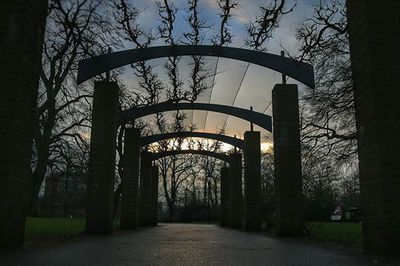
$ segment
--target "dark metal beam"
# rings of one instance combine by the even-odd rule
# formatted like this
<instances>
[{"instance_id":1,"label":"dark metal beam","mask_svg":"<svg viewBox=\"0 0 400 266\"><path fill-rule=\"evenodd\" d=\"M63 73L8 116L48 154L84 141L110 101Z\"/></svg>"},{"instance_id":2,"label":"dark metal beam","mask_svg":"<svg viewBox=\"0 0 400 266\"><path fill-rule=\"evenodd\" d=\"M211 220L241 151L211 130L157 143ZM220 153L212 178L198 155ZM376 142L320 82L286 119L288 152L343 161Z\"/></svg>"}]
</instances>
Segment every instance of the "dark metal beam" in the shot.
<instances>
[{"instance_id":1,"label":"dark metal beam","mask_svg":"<svg viewBox=\"0 0 400 266\"><path fill-rule=\"evenodd\" d=\"M214 104L206 103L179 103L163 102L163 103L142 107L136 108L132 108L125 110L121 112L121 117L124 122L133 121L131 120L149 115L168 111L181 110L201 110L210 111L228 114L248 121L253 123L270 132L272 132L272 123L271 116L257 112L241 108L230 106Z\"/></svg>"},{"instance_id":2,"label":"dark metal beam","mask_svg":"<svg viewBox=\"0 0 400 266\"><path fill-rule=\"evenodd\" d=\"M204 150L172 150L170 151L166 151L158 153L152 153L152 159L155 160L165 157L174 155L185 154L195 154L207 156L216 158L225 162L229 163L229 156L225 154Z\"/></svg>"},{"instance_id":3,"label":"dark metal beam","mask_svg":"<svg viewBox=\"0 0 400 266\"><path fill-rule=\"evenodd\" d=\"M227 143L240 149L243 149L244 145L244 141L241 139L236 138L225 135L212 133L200 132L196 132L187 131L183 132L177 132L158 134L147 136L142 137L141 140L141 145L144 146L149 145L149 144L163 140L177 138L184 138L193 137L209 139L217 140L222 142Z\"/></svg>"},{"instance_id":4,"label":"dark metal beam","mask_svg":"<svg viewBox=\"0 0 400 266\"><path fill-rule=\"evenodd\" d=\"M172 56L185 56L193 55L222 57L244 61L258 65L280 72L310 87L314 88L314 73L312 65L297 61L293 59L267 53L238 48L201 45L178 45L174 46L162 46L128 50L111 53L98 56L91 58L85 59L79 62L78 76L77 80L79 84L95 76L113 69L141 61Z\"/></svg>"}]
</instances>

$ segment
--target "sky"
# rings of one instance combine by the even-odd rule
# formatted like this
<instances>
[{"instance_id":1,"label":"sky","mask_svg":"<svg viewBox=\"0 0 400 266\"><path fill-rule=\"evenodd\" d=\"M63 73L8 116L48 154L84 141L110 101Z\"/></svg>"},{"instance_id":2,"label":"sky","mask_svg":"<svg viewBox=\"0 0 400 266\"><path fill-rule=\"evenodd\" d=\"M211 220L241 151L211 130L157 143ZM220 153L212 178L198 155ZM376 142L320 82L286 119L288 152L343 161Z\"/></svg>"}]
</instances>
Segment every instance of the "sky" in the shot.
<instances>
[{"instance_id":1,"label":"sky","mask_svg":"<svg viewBox=\"0 0 400 266\"><path fill-rule=\"evenodd\" d=\"M207 81L210 85L214 82L212 89L200 96L197 102L208 102L235 106L248 109L252 106L254 110L270 115L272 114L271 93L274 85L281 82L281 74L259 66L240 61L228 59L207 57L207 66L211 71L217 69L215 79L211 78ZM319 0L298 0L297 5L293 12L281 20L279 29L275 31L273 37L266 45L268 53L279 54L283 47L292 54L296 53L298 46L295 36L295 31L305 19L311 17L313 9L312 5ZM250 128L249 122L234 117L212 112L198 111L187 111L188 121L197 125L197 131L218 132L222 126L226 125L226 134L243 138L244 132ZM259 12L259 5L270 0L238 0L239 4L230 22L234 41L228 46L243 48L246 36L245 27ZM160 20L154 0L133 0L134 5L142 11L139 18L140 25L147 29L154 29ZM199 12L202 18L206 20L208 25L219 25L218 8L216 0L200 0ZM169 2L179 9L176 22L176 38L189 29L186 21L187 9L186 0L177 0ZM149 60L162 79L166 79L165 68L166 59ZM179 69L181 76L184 81L188 71L187 65L191 57L182 57ZM131 75L124 75L124 83L132 90L138 90L137 80ZM263 147L269 147L271 134L256 126L255 130L261 131ZM298 84L294 79L287 82ZM154 119L147 117L150 123ZM206 37L204 44L209 44ZM163 45L163 43L156 43L153 45ZM127 45L126 49L132 48ZM213 33L212 29L209 33Z\"/></svg>"}]
</instances>

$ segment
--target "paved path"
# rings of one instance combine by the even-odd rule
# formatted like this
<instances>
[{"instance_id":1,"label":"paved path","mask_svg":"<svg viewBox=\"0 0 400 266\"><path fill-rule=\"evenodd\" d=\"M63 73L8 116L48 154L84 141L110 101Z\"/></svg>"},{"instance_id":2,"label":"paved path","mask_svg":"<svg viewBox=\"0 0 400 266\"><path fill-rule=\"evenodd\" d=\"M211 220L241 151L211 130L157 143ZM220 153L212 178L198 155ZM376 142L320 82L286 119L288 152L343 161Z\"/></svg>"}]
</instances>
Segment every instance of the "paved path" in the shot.
<instances>
[{"instance_id":1,"label":"paved path","mask_svg":"<svg viewBox=\"0 0 400 266\"><path fill-rule=\"evenodd\" d=\"M356 252L347 252L337 248L320 247L316 244L301 240L277 239L268 237L261 234L250 233L222 228L216 225L182 224L163 224L154 228L144 229L131 233L117 233L113 235L104 237L90 237L79 242L62 244L56 246L36 249L28 249L6 254L0 254L0 265L38 265L42 266L49 265L53 266L60 265L164 265L170 266L179 265L303 265L316 265L320 266L337 265L369 265L370 263L366 258Z\"/></svg>"}]
</instances>

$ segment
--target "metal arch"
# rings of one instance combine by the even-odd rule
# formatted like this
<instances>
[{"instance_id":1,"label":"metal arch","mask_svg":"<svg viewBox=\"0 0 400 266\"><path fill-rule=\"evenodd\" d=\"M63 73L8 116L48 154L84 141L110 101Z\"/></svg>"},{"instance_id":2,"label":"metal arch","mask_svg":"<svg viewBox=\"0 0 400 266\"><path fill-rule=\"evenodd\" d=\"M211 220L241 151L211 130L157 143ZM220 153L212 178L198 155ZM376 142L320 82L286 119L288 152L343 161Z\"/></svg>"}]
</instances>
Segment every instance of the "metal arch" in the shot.
<instances>
[{"instance_id":1,"label":"metal arch","mask_svg":"<svg viewBox=\"0 0 400 266\"><path fill-rule=\"evenodd\" d=\"M169 150L171 151L166 151L158 153L152 153L152 160L156 160L165 157L174 155L185 154L195 154L207 156L216 158L225 162L229 163L229 156L225 154L210 151L204 150Z\"/></svg>"},{"instance_id":2,"label":"metal arch","mask_svg":"<svg viewBox=\"0 0 400 266\"><path fill-rule=\"evenodd\" d=\"M120 113L122 120L126 122L131 121L137 118L143 117L152 114L159 113L168 111L181 110L199 110L210 111L228 114L248 121L253 123L261 127L270 132L272 132L272 121L271 116L257 112L237 107L222 105L206 103L180 103L165 102L149 106L135 108L135 107L125 110Z\"/></svg>"},{"instance_id":3,"label":"metal arch","mask_svg":"<svg viewBox=\"0 0 400 266\"><path fill-rule=\"evenodd\" d=\"M217 140L222 142L227 143L240 149L243 149L244 145L244 141L241 139L236 138L225 135L212 133L200 132L184 131L186 132L175 132L145 136L141 138L141 145L144 146L162 140L170 139L175 138L183 138L194 137L210 139Z\"/></svg>"},{"instance_id":4,"label":"metal arch","mask_svg":"<svg viewBox=\"0 0 400 266\"><path fill-rule=\"evenodd\" d=\"M315 88L313 66L290 58L286 58L281 56L268 53L239 48L225 47L205 45L176 45L174 46L161 46L121 51L102 55L82 60L79 63L77 83L79 84L95 76L113 69L141 61L165 57L174 56L196 55L203 56L213 56L234 59L244 61L265 67L277 71L290 77L310 87Z\"/></svg>"}]
</instances>

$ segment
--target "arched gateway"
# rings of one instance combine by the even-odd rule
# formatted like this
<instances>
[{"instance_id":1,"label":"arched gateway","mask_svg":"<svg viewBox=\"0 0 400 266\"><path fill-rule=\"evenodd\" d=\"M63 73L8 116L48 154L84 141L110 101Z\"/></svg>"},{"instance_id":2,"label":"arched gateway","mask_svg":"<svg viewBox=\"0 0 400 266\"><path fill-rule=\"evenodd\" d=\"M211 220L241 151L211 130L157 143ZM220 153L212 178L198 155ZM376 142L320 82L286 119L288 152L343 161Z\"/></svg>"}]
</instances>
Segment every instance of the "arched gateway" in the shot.
<instances>
[{"instance_id":1,"label":"arched gateway","mask_svg":"<svg viewBox=\"0 0 400 266\"><path fill-rule=\"evenodd\" d=\"M244 141L240 139L221 134L210 133L202 132L184 131L182 132L175 132L159 134L152 135L141 137L141 146L144 146L163 140L179 138L197 138L210 139L220 141L231 145L236 147L240 149L244 149Z\"/></svg>"},{"instance_id":2,"label":"arched gateway","mask_svg":"<svg viewBox=\"0 0 400 266\"><path fill-rule=\"evenodd\" d=\"M248 62L268 68L284 74L310 87L315 87L314 74L312 65L281 56L268 53L238 48L203 45L177 45L173 46L163 46L126 50L102 55L80 61L77 82L79 84L95 76L113 69L141 61L166 57L195 55L202 56L209 56L229 58Z\"/></svg>"},{"instance_id":3,"label":"arched gateway","mask_svg":"<svg viewBox=\"0 0 400 266\"><path fill-rule=\"evenodd\" d=\"M175 155L188 154L195 154L200 155L217 158L218 159L227 163L229 163L229 156L225 154L204 150L169 150L171 151L166 151L158 153L153 153L152 156L152 160L156 160L162 158Z\"/></svg>"},{"instance_id":4,"label":"arched gateway","mask_svg":"<svg viewBox=\"0 0 400 266\"><path fill-rule=\"evenodd\" d=\"M168 111L179 110L203 110L210 111L227 114L243 119L255 124L268 131L272 133L272 121L271 116L257 112L241 108L231 106L215 104L207 103L180 103L164 102L158 104L136 108L132 108L124 110L120 114L122 121L126 122L131 121L137 118L143 117L149 115Z\"/></svg>"},{"instance_id":5,"label":"arched gateway","mask_svg":"<svg viewBox=\"0 0 400 266\"><path fill-rule=\"evenodd\" d=\"M87 231L95 233L112 231L111 206L115 164L115 139L118 124L154 113L175 110L205 110L229 114L249 121L273 133L277 200L277 231L279 235L302 235L304 221L301 172L299 118L297 85L286 83L286 77L281 84L276 84L272 92L273 122L270 116L241 108L205 103L176 103L166 102L150 106L124 110L117 115L119 89L116 83L108 81L95 82L92 122L91 144L88 185ZM314 83L313 66L277 55L236 48L209 46L192 46L174 46L154 47L110 53L81 61L79 65L78 82L82 82L104 72L129 64L144 60L173 56L195 55L224 57L248 62L272 69L312 87ZM243 145L245 193L244 204L242 202L242 165L241 156L233 155L228 158L220 158L231 163L221 174L229 173L230 184L228 191L226 182L221 183L222 198L226 199L226 193L230 195L229 204L221 203L226 208L224 220L227 225L239 228L243 222L247 230L259 230L261 225L261 169L260 132L251 130L244 133ZM121 228L130 229L137 227L138 205L140 210L154 208L155 197L151 180L156 180L152 173L159 173L151 163L153 156L145 152L140 155L141 139L139 129L129 128L125 135L125 173L122 181ZM155 224L154 213L139 212L142 226ZM140 169L140 188L138 187L139 171L139 160L141 165ZM140 204L135 200L140 189ZM226 135L224 140L231 140Z\"/></svg>"}]
</instances>

